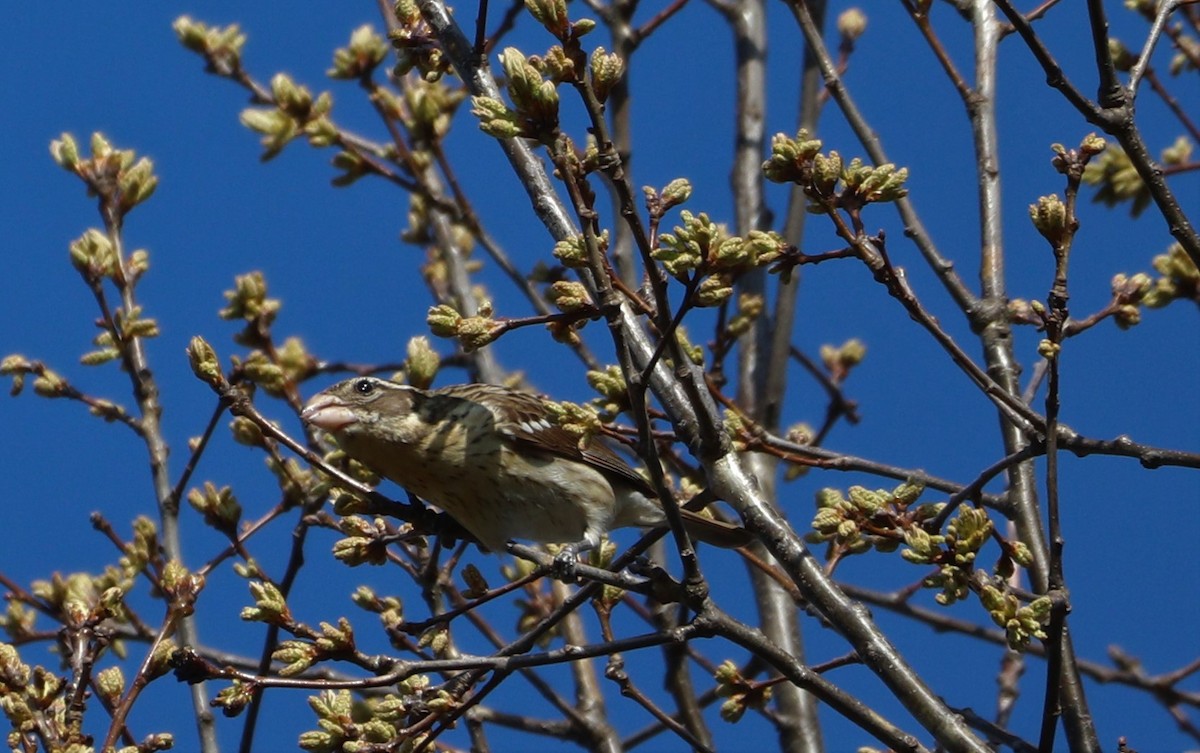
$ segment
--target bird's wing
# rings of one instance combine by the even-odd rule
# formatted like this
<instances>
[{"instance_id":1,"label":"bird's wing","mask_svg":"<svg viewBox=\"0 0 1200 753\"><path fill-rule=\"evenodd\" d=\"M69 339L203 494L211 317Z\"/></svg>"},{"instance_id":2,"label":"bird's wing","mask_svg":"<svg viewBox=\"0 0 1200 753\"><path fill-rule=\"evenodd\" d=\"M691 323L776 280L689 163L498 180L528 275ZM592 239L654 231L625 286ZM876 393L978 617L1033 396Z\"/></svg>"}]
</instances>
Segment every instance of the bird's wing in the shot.
<instances>
[{"instance_id":1,"label":"bird's wing","mask_svg":"<svg viewBox=\"0 0 1200 753\"><path fill-rule=\"evenodd\" d=\"M496 430L515 443L548 454L555 455L587 464L606 474L624 482L652 498L656 496L648 482L641 476L619 455L600 439L595 439L582 449L579 445L578 437L552 421L547 413L543 399L534 394L486 384L464 384L445 388L439 392L477 403L488 408L496 418Z\"/></svg>"},{"instance_id":2,"label":"bird's wing","mask_svg":"<svg viewBox=\"0 0 1200 753\"><path fill-rule=\"evenodd\" d=\"M658 498L648 481L636 473L624 459L600 439L590 442L586 448L580 448L577 437L549 419L543 399L531 393L517 391L494 385L476 383L451 386L437 392L477 404L489 410L495 419L495 430L514 443L539 452L585 463L616 479L624 482L651 499ZM706 517L689 509L680 509L682 518L691 535L710 544L726 548L738 548L750 542L750 534L744 529L726 522Z\"/></svg>"}]
</instances>

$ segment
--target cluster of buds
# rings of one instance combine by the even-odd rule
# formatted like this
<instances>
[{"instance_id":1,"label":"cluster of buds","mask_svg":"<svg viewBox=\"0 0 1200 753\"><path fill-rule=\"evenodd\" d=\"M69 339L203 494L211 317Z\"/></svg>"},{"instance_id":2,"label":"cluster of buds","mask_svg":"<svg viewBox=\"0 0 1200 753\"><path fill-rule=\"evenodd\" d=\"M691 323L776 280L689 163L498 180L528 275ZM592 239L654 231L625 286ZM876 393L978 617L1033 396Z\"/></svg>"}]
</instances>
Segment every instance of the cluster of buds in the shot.
<instances>
[{"instance_id":1,"label":"cluster of buds","mask_svg":"<svg viewBox=\"0 0 1200 753\"><path fill-rule=\"evenodd\" d=\"M805 129L801 129L794 138L779 133L772 138L772 156L761 167L768 180L779 183L795 183L803 189L810 200L810 212L825 213L838 208L856 211L867 203L896 201L908 194L904 186L908 176L907 168L898 168L890 163L876 166L864 164L857 156L846 165L836 150L825 154L821 152L822 141L814 138Z\"/></svg>"},{"instance_id":2,"label":"cluster of buds","mask_svg":"<svg viewBox=\"0 0 1200 753\"><path fill-rule=\"evenodd\" d=\"M503 333L505 326L494 318L490 302L484 301L479 307L477 315L464 317L457 309L447 304L440 304L430 308L427 315L427 323L435 336L457 339L466 352L474 351L491 343Z\"/></svg>"}]
</instances>

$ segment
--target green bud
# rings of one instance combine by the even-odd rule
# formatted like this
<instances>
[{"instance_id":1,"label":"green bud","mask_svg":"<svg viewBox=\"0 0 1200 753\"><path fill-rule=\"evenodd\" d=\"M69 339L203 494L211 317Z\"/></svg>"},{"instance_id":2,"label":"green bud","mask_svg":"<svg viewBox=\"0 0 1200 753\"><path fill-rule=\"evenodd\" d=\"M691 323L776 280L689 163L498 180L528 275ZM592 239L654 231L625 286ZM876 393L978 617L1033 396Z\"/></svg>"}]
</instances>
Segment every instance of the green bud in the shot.
<instances>
[{"instance_id":1,"label":"green bud","mask_svg":"<svg viewBox=\"0 0 1200 753\"><path fill-rule=\"evenodd\" d=\"M836 23L837 30L842 39L849 43L853 43L865 32L867 25L867 17L858 7L852 7L839 14Z\"/></svg>"},{"instance_id":2,"label":"green bud","mask_svg":"<svg viewBox=\"0 0 1200 753\"><path fill-rule=\"evenodd\" d=\"M157 186L158 180L153 174L153 162L144 156L129 168L120 174L118 183L121 193L122 206L127 210L147 200L154 192Z\"/></svg>"},{"instance_id":3,"label":"green bud","mask_svg":"<svg viewBox=\"0 0 1200 753\"><path fill-rule=\"evenodd\" d=\"M717 696L726 697L731 693L730 688L736 684L740 684L745 682L736 664L730 659L726 659L718 667L714 674L714 678L718 684L725 687L717 689Z\"/></svg>"},{"instance_id":4,"label":"green bud","mask_svg":"<svg viewBox=\"0 0 1200 753\"><path fill-rule=\"evenodd\" d=\"M1052 244L1057 245L1063 242L1067 227L1067 215L1065 205L1057 195L1049 195L1038 198L1038 203L1029 205L1029 214L1034 226L1042 236Z\"/></svg>"},{"instance_id":5,"label":"green bud","mask_svg":"<svg viewBox=\"0 0 1200 753\"><path fill-rule=\"evenodd\" d=\"M272 659L283 665L279 670L280 675L286 677L297 675L307 670L316 662L320 655L316 647L309 643L297 640L286 640L281 642L272 653Z\"/></svg>"},{"instance_id":6,"label":"green bud","mask_svg":"<svg viewBox=\"0 0 1200 753\"><path fill-rule=\"evenodd\" d=\"M335 79L354 80L367 75L385 59L390 48L386 41L367 23L353 30L348 46L335 50L332 68L327 71L327 75Z\"/></svg>"},{"instance_id":7,"label":"green bud","mask_svg":"<svg viewBox=\"0 0 1200 753\"><path fill-rule=\"evenodd\" d=\"M181 563L177 560L169 560L163 568L160 584L163 592L173 607L181 609L187 614L191 614L196 597L205 585L205 578L201 575L192 573Z\"/></svg>"},{"instance_id":8,"label":"green bud","mask_svg":"<svg viewBox=\"0 0 1200 753\"><path fill-rule=\"evenodd\" d=\"M266 581L254 581L249 584L251 594L256 606L244 608L241 613L241 619L248 621L255 621L278 625L283 625L291 621L290 611L282 594L274 585Z\"/></svg>"},{"instance_id":9,"label":"green bud","mask_svg":"<svg viewBox=\"0 0 1200 753\"><path fill-rule=\"evenodd\" d=\"M324 621L320 623L321 635L316 641L317 647L326 653L337 654L351 652L355 650L354 632L351 623L344 617L340 617L336 626Z\"/></svg>"},{"instance_id":10,"label":"green bud","mask_svg":"<svg viewBox=\"0 0 1200 753\"><path fill-rule=\"evenodd\" d=\"M427 323L430 327L433 334L440 337L457 337L459 326L463 318L459 312L448 304L440 304L430 308L427 314Z\"/></svg>"},{"instance_id":11,"label":"green bud","mask_svg":"<svg viewBox=\"0 0 1200 753\"><path fill-rule=\"evenodd\" d=\"M291 121L285 114L276 108L246 108L240 115L240 120L243 125L257 132L265 134L272 134L279 130L283 125L282 121Z\"/></svg>"},{"instance_id":12,"label":"green bud","mask_svg":"<svg viewBox=\"0 0 1200 753\"><path fill-rule=\"evenodd\" d=\"M1113 314L1116 325L1122 330L1126 330L1139 324L1141 320L1141 309L1136 305L1130 304L1126 304L1117 307Z\"/></svg>"},{"instance_id":13,"label":"green bud","mask_svg":"<svg viewBox=\"0 0 1200 753\"><path fill-rule=\"evenodd\" d=\"M1108 39L1108 52L1115 68L1120 72L1127 73L1131 71L1137 60L1137 56L1128 49L1119 39L1110 36Z\"/></svg>"},{"instance_id":14,"label":"green bud","mask_svg":"<svg viewBox=\"0 0 1200 753\"><path fill-rule=\"evenodd\" d=\"M1175 166L1183 166L1191 163L1191 157L1193 150L1193 144L1187 137L1180 135L1171 146L1163 150L1161 160L1164 165Z\"/></svg>"},{"instance_id":15,"label":"green bud","mask_svg":"<svg viewBox=\"0 0 1200 753\"><path fill-rule=\"evenodd\" d=\"M565 0L525 0L525 6L533 17L540 23L554 36L561 39L565 37L569 27L569 20Z\"/></svg>"},{"instance_id":16,"label":"green bud","mask_svg":"<svg viewBox=\"0 0 1200 753\"><path fill-rule=\"evenodd\" d=\"M907 195L907 190L903 188L908 176L907 168L896 168L895 164L888 163L877 166L866 165L857 156L842 170L842 179L848 191L854 194L861 203L894 201Z\"/></svg>"},{"instance_id":17,"label":"green bud","mask_svg":"<svg viewBox=\"0 0 1200 753\"><path fill-rule=\"evenodd\" d=\"M781 133L774 136L771 143L772 155L762 166L765 177L772 182L789 182L804 183L811 172L813 159L820 149L822 142L816 139L812 139L806 129L800 129L794 139Z\"/></svg>"},{"instance_id":18,"label":"green bud","mask_svg":"<svg viewBox=\"0 0 1200 753\"><path fill-rule=\"evenodd\" d=\"M135 280L141 277L149 268L149 253L144 249L137 249L130 254L126 265L127 275L130 280Z\"/></svg>"},{"instance_id":19,"label":"green bud","mask_svg":"<svg viewBox=\"0 0 1200 753\"><path fill-rule=\"evenodd\" d=\"M404 106L400 108L401 113L405 113L405 121L418 141L434 141L441 138L449 131L452 114L461 101L463 94L452 91L441 83L422 82L415 82L404 90Z\"/></svg>"},{"instance_id":20,"label":"green bud","mask_svg":"<svg viewBox=\"0 0 1200 753\"><path fill-rule=\"evenodd\" d=\"M178 18L172 25L180 41L187 49L205 56L214 70L227 75L239 70L241 51L247 39L236 24L225 27L209 27L185 15Z\"/></svg>"},{"instance_id":21,"label":"green bud","mask_svg":"<svg viewBox=\"0 0 1200 753\"><path fill-rule=\"evenodd\" d=\"M588 258L584 236L578 235L556 243L553 250L553 255L565 266L569 268L583 268L587 266ZM606 233L601 239L607 240Z\"/></svg>"},{"instance_id":22,"label":"green bud","mask_svg":"<svg viewBox=\"0 0 1200 753\"><path fill-rule=\"evenodd\" d=\"M1090 160L1084 168L1082 176L1082 182L1099 187L1094 199L1110 207L1126 201L1132 201L1131 212L1136 218L1151 202L1149 190L1127 154L1119 147L1115 145L1107 148L1095 159Z\"/></svg>"},{"instance_id":23,"label":"green bud","mask_svg":"<svg viewBox=\"0 0 1200 753\"><path fill-rule=\"evenodd\" d=\"M420 11L414 0L396 0L393 5L393 11L398 21L405 26L411 26L416 24L421 21Z\"/></svg>"},{"instance_id":24,"label":"green bud","mask_svg":"<svg viewBox=\"0 0 1200 753\"><path fill-rule=\"evenodd\" d=\"M406 370L409 383L416 387L424 389L430 386L440 367L440 356L431 346L429 340L423 336L415 336L409 340L407 347Z\"/></svg>"},{"instance_id":25,"label":"green bud","mask_svg":"<svg viewBox=\"0 0 1200 753\"><path fill-rule=\"evenodd\" d=\"M164 675L172 670L171 661L172 656L179 647L172 638L167 638L157 644L147 664L147 671L148 679L155 679Z\"/></svg>"},{"instance_id":26,"label":"green bud","mask_svg":"<svg viewBox=\"0 0 1200 753\"><path fill-rule=\"evenodd\" d=\"M0 674L9 694L18 695L20 691L26 690L32 675L32 670L30 666L22 662L16 647L7 643L0 643Z\"/></svg>"},{"instance_id":27,"label":"green bud","mask_svg":"<svg viewBox=\"0 0 1200 753\"><path fill-rule=\"evenodd\" d=\"M727 699L721 706L719 712L722 719L729 723L737 723L743 715L746 709L746 705L742 697L738 696Z\"/></svg>"},{"instance_id":28,"label":"green bud","mask_svg":"<svg viewBox=\"0 0 1200 753\"><path fill-rule=\"evenodd\" d=\"M597 47L591 58L590 65L591 83L597 99L602 103L606 101L613 87L620 81L625 71L624 61L615 53L607 53L603 47Z\"/></svg>"},{"instance_id":29,"label":"green bud","mask_svg":"<svg viewBox=\"0 0 1200 753\"><path fill-rule=\"evenodd\" d=\"M21 354L13 354L4 356L4 360L0 361L0 375L12 378L12 386L8 392L12 397L16 397L25 389L25 375L34 372L34 363Z\"/></svg>"},{"instance_id":30,"label":"green bud","mask_svg":"<svg viewBox=\"0 0 1200 753\"><path fill-rule=\"evenodd\" d=\"M869 490L864 487L855 485L849 488L847 494L850 501L858 510L869 515L883 508L887 501L887 495Z\"/></svg>"},{"instance_id":31,"label":"green bud","mask_svg":"<svg viewBox=\"0 0 1200 753\"><path fill-rule=\"evenodd\" d=\"M471 113L480 119L480 129L485 133L497 138L514 138L522 135L522 130L516 113L508 109L501 101L488 97L477 96L472 98L473 109Z\"/></svg>"},{"instance_id":32,"label":"green bud","mask_svg":"<svg viewBox=\"0 0 1200 753\"><path fill-rule=\"evenodd\" d=\"M116 309L116 324L124 339L129 340L135 338L150 338L159 336L159 332L156 320L141 317L142 311L140 307L134 307L126 316L121 309Z\"/></svg>"},{"instance_id":33,"label":"green bud","mask_svg":"<svg viewBox=\"0 0 1200 753\"><path fill-rule=\"evenodd\" d=\"M1052 602L1049 597L1043 596L1036 599L1029 604L1025 608L1032 617L1040 621L1049 619L1052 609Z\"/></svg>"},{"instance_id":34,"label":"green bud","mask_svg":"<svg viewBox=\"0 0 1200 753\"><path fill-rule=\"evenodd\" d=\"M545 405L548 415L554 423L578 438L578 444L581 449L586 448L592 438L603 429L600 421L598 412L592 405L582 405L566 401L559 402L547 401Z\"/></svg>"},{"instance_id":35,"label":"green bud","mask_svg":"<svg viewBox=\"0 0 1200 753\"><path fill-rule=\"evenodd\" d=\"M573 281L558 281L553 283L549 291L549 295L555 306L564 313L568 313L595 308L586 287L581 283Z\"/></svg>"},{"instance_id":36,"label":"green bud","mask_svg":"<svg viewBox=\"0 0 1200 753\"><path fill-rule=\"evenodd\" d=\"M68 133L63 133L60 138L51 142L50 151L55 162L68 171L75 171L79 163L78 147L72 135Z\"/></svg>"},{"instance_id":37,"label":"green bud","mask_svg":"<svg viewBox=\"0 0 1200 753\"><path fill-rule=\"evenodd\" d=\"M264 146L263 161L269 160L278 155L287 144L302 132L297 120L280 108L247 108L241 112L239 118L241 123L248 128L263 135L260 143Z\"/></svg>"},{"instance_id":38,"label":"green bud","mask_svg":"<svg viewBox=\"0 0 1200 753\"><path fill-rule=\"evenodd\" d=\"M296 84L286 73L277 73L271 80L270 84L274 100L282 111L295 115L302 115L307 113L312 104L312 94L306 87Z\"/></svg>"},{"instance_id":39,"label":"green bud","mask_svg":"<svg viewBox=\"0 0 1200 753\"><path fill-rule=\"evenodd\" d=\"M206 29L204 24L193 21L188 15L178 17L171 26L185 47L195 52L204 52L206 47L205 42L205 35Z\"/></svg>"},{"instance_id":40,"label":"green bud","mask_svg":"<svg viewBox=\"0 0 1200 753\"><path fill-rule=\"evenodd\" d=\"M225 716L232 717L241 713L257 696L256 688L244 684L236 680L230 686L219 691L212 702L213 706L221 708ZM326 735L326 733L305 733L300 736L300 747L310 750L333 750L332 742L324 748L312 747L305 745L306 739L314 735Z\"/></svg>"},{"instance_id":41,"label":"green bud","mask_svg":"<svg viewBox=\"0 0 1200 753\"><path fill-rule=\"evenodd\" d=\"M101 365L117 359L121 357L121 351L115 348L104 348L86 353L80 358L81 364L91 366Z\"/></svg>"},{"instance_id":42,"label":"green bud","mask_svg":"<svg viewBox=\"0 0 1200 753\"><path fill-rule=\"evenodd\" d=\"M1138 273L1122 281L1124 282L1118 288L1117 278L1124 275L1115 276L1113 282L1113 291L1114 295L1130 301L1136 302L1149 293L1153 286L1153 281L1148 274Z\"/></svg>"},{"instance_id":43,"label":"green bud","mask_svg":"<svg viewBox=\"0 0 1200 753\"><path fill-rule=\"evenodd\" d=\"M861 341L856 338L852 338L845 343L838 349L837 358L838 363L844 370L848 370L860 364L865 357L866 351L866 347Z\"/></svg>"},{"instance_id":44,"label":"green bud","mask_svg":"<svg viewBox=\"0 0 1200 753\"><path fill-rule=\"evenodd\" d=\"M924 484L910 480L896 487L890 494L897 503L906 507L914 503L924 491Z\"/></svg>"},{"instance_id":45,"label":"green bud","mask_svg":"<svg viewBox=\"0 0 1200 753\"><path fill-rule=\"evenodd\" d=\"M842 492L835 488L826 487L818 490L815 495L815 503L818 508L831 508L838 507L845 501Z\"/></svg>"},{"instance_id":46,"label":"green bud","mask_svg":"<svg viewBox=\"0 0 1200 753\"><path fill-rule=\"evenodd\" d=\"M91 137L90 144L91 151L94 159L103 159L109 156L113 153L113 149L111 145L103 135L98 132L94 132Z\"/></svg>"},{"instance_id":47,"label":"green bud","mask_svg":"<svg viewBox=\"0 0 1200 753\"><path fill-rule=\"evenodd\" d=\"M1089 157L1100 153L1104 151L1107 145L1106 140L1093 132L1088 134L1082 141L1080 147L1081 153Z\"/></svg>"},{"instance_id":48,"label":"green bud","mask_svg":"<svg viewBox=\"0 0 1200 753\"><path fill-rule=\"evenodd\" d=\"M187 498L190 505L204 516L206 524L228 535L235 534L237 525L241 518L242 508L228 485L218 489L210 482L205 482L203 490L195 488L189 491Z\"/></svg>"},{"instance_id":49,"label":"green bud","mask_svg":"<svg viewBox=\"0 0 1200 753\"><path fill-rule=\"evenodd\" d=\"M69 251L72 264L87 280L94 280L103 277L114 277L119 263L114 247L106 234L92 227L70 244Z\"/></svg>"},{"instance_id":50,"label":"green bud","mask_svg":"<svg viewBox=\"0 0 1200 753\"><path fill-rule=\"evenodd\" d=\"M693 345L690 341L688 337L686 328L682 325L676 328L676 338L684 354L694 365L703 366L704 362L703 347L698 345Z\"/></svg>"},{"instance_id":51,"label":"green bud","mask_svg":"<svg viewBox=\"0 0 1200 753\"><path fill-rule=\"evenodd\" d=\"M628 398L627 385L620 367L615 365L611 365L602 371L588 371L586 377L589 384L593 389L608 400L622 403Z\"/></svg>"},{"instance_id":52,"label":"green bud","mask_svg":"<svg viewBox=\"0 0 1200 753\"><path fill-rule=\"evenodd\" d=\"M579 81L575 66L575 61L567 54L561 45L553 45L542 58L530 57L530 64L536 67L550 80L556 83L568 82L573 83Z\"/></svg>"},{"instance_id":53,"label":"green bud","mask_svg":"<svg viewBox=\"0 0 1200 753\"><path fill-rule=\"evenodd\" d=\"M1027 568L1033 564L1033 556L1031 550L1024 542L1016 541L1012 543L1012 550L1011 555L1014 561L1019 565Z\"/></svg>"},{"instance_id":54,"label":"green bud","mask_svg":"<svg viewBox=\"0 0 1200 753\"><path fill-rule=\"evenodd\" d=\"M733 290L732 281L725 275L714 275L705 278L697 289L694 298L695 305L699 307L711 307L719 305L732 296Z\"/></svg>"},{"instance_id":55,"label":"green bud","mask_svg":"<svg viewBox=\"0 0 1200 753\"><path fill-rule=\"evenodd\" d=\"M814 530L825 533L835 533L841 525L845 518L840 510L833 508L820 508L814 516L811 525Z\"/></svg>"},{"instance_id":56,"label":"green bud","mask_svg":"<svg viewBox=\"0 0 1200 753\"><path fill-rule=\"evenodd\" d=\"M308 138L309 143L314 147L323 148L331 146L340 142L341 135L338 129L330 119L324 116L318 116L304 125L304 132Z\"/></svg>"},{"instance_id":57,"label":"green bud","mask_svg":"<svg viewBox=\"0 0 1200 753\"><path fill-rule=\"evenodd\" d=\"M230 423L229 427L234 440L238 443L250 447L264 447L264 438L261 428L249 418L237 416Z\"/></svg>"},{"instance_id":58,"label":"green bud","mask_svg":"<svg viewBox=\"0 0 1200 753\"><path fill-rule=\"evenodd\" d=\"M737 312L730 320L726 330L732 337L738 337L748 332L753 323L761 314L765 305L763 295L744 293L739 295Z\"/></svg>"},{"instance_id":59,"label":"green bud","mask_svg":"<svg viewBox=\"0 0 1200 753\"><path fill-rule=\"evenodd\" d=\"M468 352L474 351L491 343L503 333L503 325L488 316L461 317L456 328L456 336L464 350Z\"/></svg>"},{"instance_id":60,"label":"green bud","mask_svg":"<svg viewBox=\"0 0 1200 753\"><path fill-rule=\"evenodd\" d=\"M662 190L660 196L663 212L685 202L691 197L693 190L692 184L685 178L677 178L668 183Z\"/></svg>"},{"instance_id":61,"label":"green bud","mask_svg":"<svg viewBox=\"0 0 1200 753\"><path fill-rule=\"evenodd\" d=\"M711 221L706 213L696 215L685 209L680 215L683 224L675 227L673 233L664 233L659 236L659 247L651 251L652 257L663 264L668 273L676 277L680 277L697 268L708 259L710 254L715 255L728 239L723 226ZM723 250L727 255L741 252L741 239Z\"/></svg>"},{"instance_id":62,"label":"green bud","mask_svg":"<svg viewBox=\"0 0 1200 753\"><path fill-rule=\"evenodd\" d=\"M275 397L283 397L290 381L286 372L280 364L272 360L268 354L259 350L254 350L247 357L242 365L242 369L248 379L262 388L269 394Z\"/></svg>"},{"instance_id":63,"label":"green bud","mask_svg":"<svg viewBox=\"0 0 1200 753\"><path fill-rule=\"evenodd\" d=\"M507 89L519 117L523 119L530 130L522 135L548 143L557 131L559 102L556 88L552 82L543 80L541 73L532 65L518 49L509 46L501 55L500 60L508 78ZM550 3L562 0L544 0Z\"/></svg>"},{"instance_id":64,"label":"green bud","mask_svg":"<svg viewBox=\"0 0 1200 753\"><path fill-rule=\"evenodd\" d=\"M229 304L218 313L221 318L227 320L242 319L249 323L255 323L261 326L270 326L282 304L276 299L267 298L267 285L263 275L259 270L244 275L240 275L235 278L235 290L223 292Z\"/></svg>"},{"instance_id":65,"label":"green bud","mask_svg":"<svg viewBox=\"0 0 1200 753\"><path fill-rule=\"evenodd\" d=\"M1195 61L1200 51L1194 38L1188 35L1181 34L1176 36L1182 49L1171 58L1168 69L1172 76L1178 76L1182 71L1195 69Z\"/></svg>"},{"instance_id":66,"label":"green bud","mask_svg":"<svg viewBox=\"0 0 1200 753\"><path fill-rule=\"evenodd\" d=\"M905 530L904 534L905 542L915 554L923 558L928 558L933 556L936 552L932 536L922 528L913 526Z\"/></svg>"},{"instance_id":67,"label":"green bud","mask_svg":"<svg viewBox=\"0 0 1200 753\"><path fill-rule=\"evenodd\" d=\"M33 388L35 393L45 398L59 398L65 396L70 390L68 382L55 372L47 368L43 368L38 376L34 379Z\"/></svg>"},{"instance_id":68,"label":"green bud","mask_svg":"<svg viewBox=\"0 0 1200 753\"><path fill-rule=\"evenodd\" d=\"M749 245L738 235L720 240L710 258L714 266L720 269L737 269L748 265L750 261Z\"/></svg>"},{"instance_id":69,"label":"green bud","mask_svg":"<svg viewBox=\"0 0 1200 753\"><path fill-rule=\"evenodd\" d=\"M120 667L114 666L103 669L95 675L97 692L105 700L108 705L115 706L124 692L125 684L123 673Z\"/></svg>"},{"instance_id":70,"label":"green bud","mask_svg":"<svg viewBox=\"0 0 1200 753\"><path fill-rule=\"evenodd\" d=\"M946 540L953 543L956 553L961 554L978 552L989 539L995 525L990 519L985 509L964 506L959 508L957 516L949 523Z\"/></svg>"},{"instance_id":71,"label":"green bud","mask_svg":"<svg viewBox=\"0 0 1200 753\"><path fill-rule=\"evenodd\" d=\"M828 156L819 153L813 157L813 189L823 196L831 195L837 182L841 177L843 166L842 159L837 151L831 151Z\"/></svg>"},{"instance_id":72,"label":"green bud","mask_svg":"<svg viewBox=\"0 0 1200 753\"><path fill-rule=\"evenodd\" d=\"M1043 338L1039 343L1037 350L1040 356L1048 360L1056 358L1061 350L1061 344L1054 342L1047 338Z\"/></svg>"},{"instance_id":73,"label":"green bud","mask_svg":"<svg viewBox=\"0 0 1200 753\"><path fill-rule=\"evenodd\" d=\"M788 427L785 437L788 441L800 445L810 445L815 437L816 433L811 425L806 422L799 422ZM836 491L834 490L825 490L828 491Z\"/></svg>"},{"instance_id":74,"label":"green bud","mask_svg":"<svg viewBox=\"0 0 1200 753\"><path fill-rule=\"evenodd\" d=\"M345 150L338 153L331 162L332 166L341 173L330 182L338 188L349 186L370 172L371 168L364 158L356 152Z\"/></svg>"},{"instance_id":75,"label":"green bud","mask_svg":"<svg viewBox=\"0 0 1200 753\"><path fill-rule=\"evenodd\" d=\"M225 382L217 354L210 344L200 336L193 336L186 350L189 362L194 374L201 380L215 388L223 386Z\"/></svg>"}]
</instances>

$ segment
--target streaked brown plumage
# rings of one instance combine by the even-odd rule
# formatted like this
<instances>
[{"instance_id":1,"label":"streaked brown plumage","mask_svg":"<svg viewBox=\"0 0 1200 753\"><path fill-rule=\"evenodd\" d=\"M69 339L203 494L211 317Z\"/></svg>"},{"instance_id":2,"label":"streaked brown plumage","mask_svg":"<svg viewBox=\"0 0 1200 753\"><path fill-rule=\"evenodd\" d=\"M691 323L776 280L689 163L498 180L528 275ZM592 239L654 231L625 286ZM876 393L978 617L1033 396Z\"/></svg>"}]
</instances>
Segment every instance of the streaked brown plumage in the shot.
<instances>
[{"instance_id":1,"label":"streaked brown plumage","mask_svg":"<svg viewBox=\"0 0 1200 753\"><path fill-rule=\"evenodd\" d=\"M540 397L493 385L467 384L428 391L371 377L358 377L338 383L313 397L304 409L301 419L333 434L348 455L448 513L490 550L502 551L507 540L518 539L571 545L578 552L595 546L607 531L626 526L654 527L666 524L663 511L649 484L610 448L598 440L581 449L574 436L550 420ZM719 546L738 547L749 541L746 530L682 509L686 528L693 537Z\"/></svg>"}]
</instances>

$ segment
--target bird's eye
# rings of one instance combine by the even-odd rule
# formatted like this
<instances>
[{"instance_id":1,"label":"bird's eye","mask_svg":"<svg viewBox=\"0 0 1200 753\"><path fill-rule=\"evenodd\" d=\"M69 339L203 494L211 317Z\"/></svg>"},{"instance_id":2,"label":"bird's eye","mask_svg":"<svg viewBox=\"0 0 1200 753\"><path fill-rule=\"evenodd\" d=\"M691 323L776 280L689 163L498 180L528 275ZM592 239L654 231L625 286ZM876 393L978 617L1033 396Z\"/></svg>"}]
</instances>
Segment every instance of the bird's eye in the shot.
<instances>
[{"instance_id":1,"label":"bird's eye","mask_svg":"<svg viewBox=\"0 0 1200 753\"><path fill-rule=\"evenodd\" d=\"M353 386L354 391L358 394L364 396L368 396L374 392L376 386L372 380L366 379L359 379Z\"/></svg>"}]
</instances>

